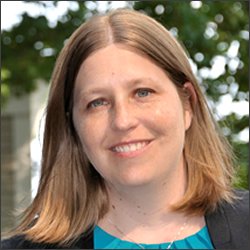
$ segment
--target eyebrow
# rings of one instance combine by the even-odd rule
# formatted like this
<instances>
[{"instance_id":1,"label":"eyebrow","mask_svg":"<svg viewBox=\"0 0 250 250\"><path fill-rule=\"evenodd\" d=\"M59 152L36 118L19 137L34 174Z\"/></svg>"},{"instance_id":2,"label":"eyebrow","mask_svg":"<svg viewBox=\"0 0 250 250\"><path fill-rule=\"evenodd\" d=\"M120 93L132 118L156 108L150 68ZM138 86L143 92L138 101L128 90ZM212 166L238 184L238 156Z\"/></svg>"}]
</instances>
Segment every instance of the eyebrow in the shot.
<instances>
[{"instance_id":1,"label":"eyebrow","mask_svg":"<svg viewBox=\"0 0 250 250\"><path fill-rule=\"evenodd\" d=\"M90 87L89 89L77 92L75 98L76 101L80 99L83 99L90 95L98 94L107 91L107 87ZM161 84L157 80L150 77L141 77L139 78L135 78L128 81L126 81L126 86L127 84L130 88L131 87L138 85L142 83L148 82L156 84Z\"/></svg>"}]
</instances>

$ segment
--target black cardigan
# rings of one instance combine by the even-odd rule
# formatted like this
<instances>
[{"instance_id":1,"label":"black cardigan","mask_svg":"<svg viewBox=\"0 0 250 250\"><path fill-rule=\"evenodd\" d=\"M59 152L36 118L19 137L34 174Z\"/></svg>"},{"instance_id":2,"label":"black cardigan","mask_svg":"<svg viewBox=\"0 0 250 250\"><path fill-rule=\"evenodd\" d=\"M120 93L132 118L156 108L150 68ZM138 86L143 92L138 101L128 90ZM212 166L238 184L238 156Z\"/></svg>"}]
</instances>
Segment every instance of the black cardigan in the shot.
<instances>
[{"instance_id":1,"label":"black cardigan","mask_svg":"<svg viewBox=\"0 0 250 250\"><path fill-rule=\"evenodd\" d=\"M249 191L235 191L240 198L240 199L235 201L233 205L225 203L221 204L215 212L205 215L205 219L212 242L215 249L249 249L250 246L249 241ZM55 244L49 244L32 242L26 239L22 236L13 236L15 237L1 241L1 249L66 249L59 246ZM93 249L93 232L88 236L82 235L69 247L67 249Z\"/></svg>"}]
</instances>

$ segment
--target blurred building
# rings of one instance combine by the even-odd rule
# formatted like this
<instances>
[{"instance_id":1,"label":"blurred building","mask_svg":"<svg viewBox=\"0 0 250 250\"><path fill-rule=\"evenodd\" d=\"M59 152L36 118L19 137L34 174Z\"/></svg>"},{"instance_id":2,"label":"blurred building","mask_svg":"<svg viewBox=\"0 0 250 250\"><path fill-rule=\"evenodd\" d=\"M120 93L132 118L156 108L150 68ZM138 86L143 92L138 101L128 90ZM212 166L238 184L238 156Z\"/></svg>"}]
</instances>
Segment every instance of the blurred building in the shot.
<instances>
[{"instance_id":1,"label":"blurred building","mask_svg":"<svg viewBox=\"0 0 250 250\"><path fill-rule=\"evenodd\" d=\"M34 190L34 182L32 183L32 177L37 176L39 165L38 163L39 159L34 159L35 153L33 149L33 157L31 157L31 142L37 139L40 121L44 111L44 107L48 91L48 86L42 82L38 82L38 89L32 94L20 97L11 97L7 104L1 109L1 232L5 232L17 224L17 216L31 202L32 196L32 187ZM37 152L38 157L41 152Z\"/></svg>"}]
</instances>

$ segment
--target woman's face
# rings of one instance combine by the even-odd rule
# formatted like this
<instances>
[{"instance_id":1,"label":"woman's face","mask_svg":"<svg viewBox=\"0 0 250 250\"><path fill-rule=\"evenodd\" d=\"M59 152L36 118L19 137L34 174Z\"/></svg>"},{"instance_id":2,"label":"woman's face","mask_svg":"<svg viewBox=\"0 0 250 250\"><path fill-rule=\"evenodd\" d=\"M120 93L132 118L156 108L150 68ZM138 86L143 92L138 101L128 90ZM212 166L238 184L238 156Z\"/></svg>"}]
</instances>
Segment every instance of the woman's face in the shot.
<instances>
[{"instance_id":1,"label":"woman's face","mask_svg":"<svg viewBox=\"0 0 250 250\"><path fill-rule=\"evenodd\" d=\"M175 86L166 75L162 69L145 57L129 50L120 45L110 45L107 47L99 50L87 58L81 66L76 79L74 94L73 121L76 130L80 138L84 151L95 168L106 180L114 184L129 186L145 185L165 178L183 167L183 152L185 132L190 126L192 115L190 109L184 109Z\"/></svg>"}]
</instances>

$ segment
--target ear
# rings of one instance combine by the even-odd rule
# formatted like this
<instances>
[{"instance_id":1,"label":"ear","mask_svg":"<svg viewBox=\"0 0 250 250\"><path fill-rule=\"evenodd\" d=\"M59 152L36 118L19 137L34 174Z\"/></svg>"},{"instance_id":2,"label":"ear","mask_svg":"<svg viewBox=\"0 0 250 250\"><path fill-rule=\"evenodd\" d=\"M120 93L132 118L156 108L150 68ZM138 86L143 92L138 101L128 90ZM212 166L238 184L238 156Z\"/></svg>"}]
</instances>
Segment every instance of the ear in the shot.
<instances>
[{"instance_id":1,"label":"ear","mask_svg":"<svg viewBox=\"0 0 250 250\"><path fill-rule=\"evenodd\" d=\"M193 85L191 82L186 82L183 86L184 91L188 94L188 96L189 106L190 104L193 110L194 110L195 107L197 102L197 95Z\"/></svg>"},{"instance_id":2,"label":"ear","mask_svg":"<svg viewBox=\"0 0 250 250\"><path fill-rule=\"evenodd\" d=\"M185 122L185 127L187 131L189 127L190 127L194 113L196 104L197 102L197 95L193 85L191 82L187 82L183 85L183 89L187 94L187 99L185 102L184 106Z\"/></svg>"}]
</instances>

